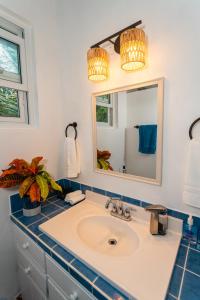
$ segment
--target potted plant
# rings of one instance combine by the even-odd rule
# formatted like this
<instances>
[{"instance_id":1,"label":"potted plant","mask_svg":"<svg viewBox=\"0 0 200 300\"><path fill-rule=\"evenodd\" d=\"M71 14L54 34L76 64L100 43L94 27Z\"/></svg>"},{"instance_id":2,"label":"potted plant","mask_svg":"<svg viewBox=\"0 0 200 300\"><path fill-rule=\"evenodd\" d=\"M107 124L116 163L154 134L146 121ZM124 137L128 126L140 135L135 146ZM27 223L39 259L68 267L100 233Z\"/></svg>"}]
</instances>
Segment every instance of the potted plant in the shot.
<instances>
[{"instance_id":1,"label":"potted plant","mask_svg":"<svg viewBox=\"0 0 200 300\"><path fill-rule=\"evenodd\" d=\"M9 168L5 170L2 170L2 174L0 176L0 188L8 188L20 185L19 186L19 194L23 201L23 214L26 216L32 216L37 214L41 212L41 202L46 200L51 189L63 192L61 186L57 184L50 174L45 170L44 164L41 164L43 157L34 157L30 163L22 159L15 159L9 164Z\"/></svg>"}]
</instances>

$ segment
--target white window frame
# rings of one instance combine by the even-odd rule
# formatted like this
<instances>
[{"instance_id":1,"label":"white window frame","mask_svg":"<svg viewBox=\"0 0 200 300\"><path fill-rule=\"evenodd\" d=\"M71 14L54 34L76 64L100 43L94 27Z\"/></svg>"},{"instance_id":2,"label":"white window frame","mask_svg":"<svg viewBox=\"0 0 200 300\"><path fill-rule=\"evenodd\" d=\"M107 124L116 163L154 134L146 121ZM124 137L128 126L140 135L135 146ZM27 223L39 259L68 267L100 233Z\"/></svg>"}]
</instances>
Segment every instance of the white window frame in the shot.
<instances>
[{"instance_id":1,"label":"white window frame","mask_svg":"<svg viewBox=\"0 0 200 300\"><path fill-rule=\"evenodd\" d=\"M96 122L97 126L100 127L109 127L111 128L116 127L116 104L114 100L116 95L114 94L110 94L110 104L104 103L100 101L96 100L96 106L100 106L109 108L108 113L108 122ZM111 110L112 112L112 117L111 114Z\"/></svg>"},{"instance_id":2,"label":"white window frame","mask_svg":"<svg viewBox=\"0 0 200 300\"><path fill-rule=\"evenodd\" d=\"M21 79L21 83L5 80L0 78L0 86L5 87L16 89L18 92L20 114L20 118L8 117L0 117L0 127L14 127L18 126L23 127L38 126L38 108L36 82L35 57L34 52L33 33L31 24L7 9L0 5L0 17L6 21L2 23L2 28L0 28L0 37L4 38L10 41L19 45L20 57ZM20 29L23 29L23 35L22 33Z\"/></svg>"},{"instance_id":3,"label":"white window frame","mask_svg":"<svg viewBox=\"0 0 200 300\"><path fill-rule=\"evenodd\" d=\"M13 43L18 45L19 47L20 57L19 64L20 62L21 79L22 83L16 82L14 82L15 78L12 79L14 79L13 81L9 81L9 77L8 79L4 79L0 78L0 86L6 87L10 88L27 92L28 91L27 76L26 58L25 51L25 43L23 38L10 33L10 32L0 29L0 38L2 38Z\"/></svg>"}]
</instances>

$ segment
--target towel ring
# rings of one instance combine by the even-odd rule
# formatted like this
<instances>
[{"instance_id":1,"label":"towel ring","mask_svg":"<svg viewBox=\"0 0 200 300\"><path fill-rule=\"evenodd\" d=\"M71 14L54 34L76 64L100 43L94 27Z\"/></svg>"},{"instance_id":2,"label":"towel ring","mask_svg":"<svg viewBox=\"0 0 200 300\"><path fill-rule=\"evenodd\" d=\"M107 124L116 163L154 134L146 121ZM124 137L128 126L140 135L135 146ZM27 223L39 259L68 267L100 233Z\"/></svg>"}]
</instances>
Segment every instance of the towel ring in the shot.
<instances>
[{"instance_id":1,"label":"towel ring","mask_svg":"<svg viewBox=\"0 0 200 300\"><path fill-rule=\"evenodd\" d=\"M67 131L69 127L73 127L75 131L75 137L74 138L76 141L77 137L77 123L75 122L71 123L69 123L66 128L65 131L65 135L67 138Z\"/></svg>"},{"instance_id":2,"label":"towel ring","mask_svg":"<svg viewBox=\"0 0 200 300\"><path fill-rule=\"evenodd\" d=\"M189 138L192 139L193 139L192 132L193 128L196 124L197 123L200 121L200 117L196 119L191 125L189 129Z\"/></svg>"}]
</instances>

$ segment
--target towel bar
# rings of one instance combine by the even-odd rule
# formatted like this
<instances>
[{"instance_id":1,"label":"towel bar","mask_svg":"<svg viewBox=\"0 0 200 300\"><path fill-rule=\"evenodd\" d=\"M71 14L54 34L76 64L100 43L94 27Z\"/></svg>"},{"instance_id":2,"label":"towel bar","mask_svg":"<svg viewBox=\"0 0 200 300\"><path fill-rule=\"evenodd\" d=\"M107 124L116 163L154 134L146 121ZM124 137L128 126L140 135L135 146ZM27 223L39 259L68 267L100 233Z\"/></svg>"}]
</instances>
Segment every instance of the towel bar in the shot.
<instances>
[{"instance_id":1,"label":"towel bar","mask_svg":"<svg viewBox=\"0 0 200 300\"><path fill-rule=\"evenodd\" d=\"M192 132L193 128L196 124L196 123L200 121L200 117L198 118L190 125L189 132L189 138L192 139L193 139Z\"/></svg>"},{"instance_id":2,"label":"towel bar","mask_svg":"<svg viewBox=\"0 0 200 300\"><path fill-rule=\"evenodd\" d=\"M69 127L73 127L75 131L75 141L77 138L77 123L75 122L71 123L69 123L66 128L65 131L65 135L67 138L67 131Z\"/></svg>"}]
</instances>

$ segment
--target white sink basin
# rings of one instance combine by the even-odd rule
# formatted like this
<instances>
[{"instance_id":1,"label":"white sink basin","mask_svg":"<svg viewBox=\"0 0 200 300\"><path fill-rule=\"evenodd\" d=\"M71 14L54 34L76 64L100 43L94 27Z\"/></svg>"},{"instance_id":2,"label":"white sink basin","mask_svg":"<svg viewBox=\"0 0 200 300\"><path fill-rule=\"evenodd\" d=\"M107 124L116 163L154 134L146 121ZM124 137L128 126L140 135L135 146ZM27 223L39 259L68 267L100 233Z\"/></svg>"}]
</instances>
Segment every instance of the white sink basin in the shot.
<instances>
[{"instance_id":1,"label":"white sink basin","mask_svg":"<svg viewBox=\"0 0 200 300\"><path fill-rule=\"evenodd\" d=\"M77 231L78 235L83 243L94 250L103 254L114 256L127 256L133 254L136 249L138 248L139 244L139 240L137 234L128 226L126 222L122 223L113 217L107 216L92 216L81 219L77 226Z\"/></svg>"}]
</instances>

